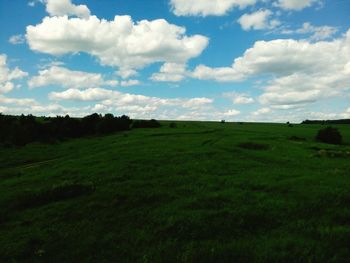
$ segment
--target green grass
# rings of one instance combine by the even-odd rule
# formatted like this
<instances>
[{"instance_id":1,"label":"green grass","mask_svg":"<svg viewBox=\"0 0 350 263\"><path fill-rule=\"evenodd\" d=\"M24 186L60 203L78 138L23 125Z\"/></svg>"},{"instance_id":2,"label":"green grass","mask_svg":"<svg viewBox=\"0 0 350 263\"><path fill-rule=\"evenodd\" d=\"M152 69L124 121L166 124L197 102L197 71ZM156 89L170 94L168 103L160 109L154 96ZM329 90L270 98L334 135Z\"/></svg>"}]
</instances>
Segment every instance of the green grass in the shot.
<instances>
[{"instance_id":1,"label":"green grass","mask_svg":"<svg viewBox=\"0 0 350 263\"><path fill-rule=\"evenodd\" d=\"M177 128L169 128L169 122L163 122L163 127L158 129L139 129L103 137L77 139L54 145L32 144L22 148L0 149L0 262L350 262L350 129L346 126L337 125L345 140L345 145L335 146L315 142L314 137L321 126L311 125L253 124L186 122L177 122Z\"/></svg>"}]
</instances>

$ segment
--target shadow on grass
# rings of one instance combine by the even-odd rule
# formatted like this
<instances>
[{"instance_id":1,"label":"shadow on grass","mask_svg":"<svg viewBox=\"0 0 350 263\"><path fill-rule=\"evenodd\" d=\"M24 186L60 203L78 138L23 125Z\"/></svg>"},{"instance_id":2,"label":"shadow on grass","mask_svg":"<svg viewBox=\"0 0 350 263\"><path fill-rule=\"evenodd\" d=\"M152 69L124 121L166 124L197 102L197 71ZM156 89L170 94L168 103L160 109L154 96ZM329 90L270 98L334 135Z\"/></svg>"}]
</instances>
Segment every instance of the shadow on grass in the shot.
<instances>
[{"instance_id":1,"label":"shadow on grass","mask_svg":"<svg viewBox=\"0 0 350 263\"><path fill-rule=\"evenodd\" d=\"M306 138L297 136L292 136L288 138L288 139L292 141L301 142L306 141Z\"/></svg>"},{"instance_id":2,"label":"shadow on grass","mask_svg":"<svg viewBox=\"0 0 350 263\"><path fill-rule=\"evenodd\" d=\"M269 149L269 145L257 143L249 142L244 142L246 143L242 143L238 144L238 147L245 149L252 150L267 150Z\"/></svg>"},{"instance_id":3,"label":"shadow on grass","mask_svg":"<svg viewBox=\"0 0 350 263\"><path fill-rule=\"evenodd\" d=\"M74 198L90 194L94 192L95 188L93 184L85 184L65 182L65 183L58 185L54 186L50 189L44 190L38 192L30 193L25 194L19 197L14 203L17 209L26 209L38 207L52 203L65 200Z\"/></svg>"}]
</instances>

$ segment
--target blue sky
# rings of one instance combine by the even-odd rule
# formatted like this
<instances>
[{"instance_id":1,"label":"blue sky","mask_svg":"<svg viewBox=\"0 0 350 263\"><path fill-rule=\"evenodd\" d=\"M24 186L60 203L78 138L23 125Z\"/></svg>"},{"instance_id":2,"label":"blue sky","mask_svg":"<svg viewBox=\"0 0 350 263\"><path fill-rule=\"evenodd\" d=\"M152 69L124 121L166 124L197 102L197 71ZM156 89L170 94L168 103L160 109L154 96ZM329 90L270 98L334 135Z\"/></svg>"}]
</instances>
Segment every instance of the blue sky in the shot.
<instances>
[{"instance_id":1,"label":"blue sky","mask_svg":"<svg viewBox=\"0 0 350 263\"><path fill-rule=\"evenodd\" d=\"M96 112L102 113L126 114L134 118L252 121L297 122L306 119L327 119L350 118L350 1L343 0L129 0L0 0L0 22L2 26L0 34L0 111L7 114L62 115L81 116Z\"/></svg>"}]
</instances>

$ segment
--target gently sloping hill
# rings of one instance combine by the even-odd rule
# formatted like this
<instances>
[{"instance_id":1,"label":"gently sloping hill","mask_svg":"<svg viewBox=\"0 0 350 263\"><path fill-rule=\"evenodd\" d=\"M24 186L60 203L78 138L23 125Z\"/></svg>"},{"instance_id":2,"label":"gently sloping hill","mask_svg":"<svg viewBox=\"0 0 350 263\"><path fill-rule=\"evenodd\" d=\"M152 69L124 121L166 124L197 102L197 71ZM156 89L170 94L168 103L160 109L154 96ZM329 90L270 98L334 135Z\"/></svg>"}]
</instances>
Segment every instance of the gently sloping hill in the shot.
<instances>
[{"instance_id":1,"label":"gently sloping hill","mask_svg":"<svg viewBox=\"0 0 350 263\"><path fill-rule=\"evenodd\" d=\"M149 136L156 137L170 136L185 135L195 135L210 134L215 133L221 130L217 129L214 129L216 130L199 131L187 132L168 133L158 133L152 134Z\"/></svg>"},{"instance_id":2,"label":"gently sloping hill","mask_svg":"<svg viewBox=\"0 0 350 263\"><path fill-rule=\"evenodd\" d=\"M139 129L122 134L74 140L60 144L43 146L28 145L22 149L0 150L1 173L7 174L11 180L0 180L0 262L211 262L341 262L347 262L350 257L350 228L349 161L343 158L313 158L312 146L324 147L311 140L320 127L295 125L291 130L284 125L252 124L237 125L214 123L179 123L176 129L164 126L156 131ZM238 147L241 142L262 143L268 146L270 150L247 149ZM32 163L58 158L65 158L24 169L20 166L30 159ZM308 139L300 144L287 139L293 135ZM335 151L347 151L347 146L326 146ZM162 136L150 136L156 133L166 135Z\"/></svg>"}]
</instances>

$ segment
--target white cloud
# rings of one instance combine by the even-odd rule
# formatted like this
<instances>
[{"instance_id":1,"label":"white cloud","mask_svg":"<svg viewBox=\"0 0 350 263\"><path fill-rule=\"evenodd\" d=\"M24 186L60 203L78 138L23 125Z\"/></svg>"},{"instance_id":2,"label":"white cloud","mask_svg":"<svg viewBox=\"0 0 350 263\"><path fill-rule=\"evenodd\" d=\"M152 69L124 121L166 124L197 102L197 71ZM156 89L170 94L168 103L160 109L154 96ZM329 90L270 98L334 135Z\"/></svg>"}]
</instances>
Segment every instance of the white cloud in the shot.
<instances>
[{"instance_id":1,"label":"white cloud","mask_svg":"<svg viewBox=\"0 0 350 263\"><path fill-rule=\"evenodd\" d=\"M46 7L46 11L52 16L62 16L66 15L71 16L75 16L83 18L88 18L90 15L90 11L86 5L76 5L72 4L71 0L45 0Z\"/></svg>"},{"instance_id":2,"label":"white cloud","mask_svg":"<svg viewBox=\"0 0 350 263\"><path fill-rule=\"evenodd\" d=\"M50 116L62 115L71 114L75 116L81 116L85 114L86 107L82 108L76 108L78 107L70 108L66 108L58 104L41 104L34 99L30 98L14 98L6 97L0 94L0 105L7 105L0 107L0 112L7 114L13 114L17 115L24 114L32 114Z\"/></svg>"},{"instance_id":3,"label":"white cloud","mask_svg":"<svg viewBox=\"0 0 350 263\"><path fill-rule=\"evenodd\" d=\"M339 31L336 27L328 26L315 26L308 22L304 22L301 28L294 30L284 30L280 33L285 34L307 34L311 35L310 40L318 41L330 38Z\"/></svg>"},{"instance_id":4,"label":"white cloud","mask_svg":"<svg viewBox=\"0 0 350 263\"><path fill-rule=\"evenodd\" d=\"M262 95L261 95L259 99L260 103L270 105L286 105L303 104L317 101L318 98L319 100L320 95L320 91L318 90L310 90L308 91L294 91L272 92L267 92Z\"/></svg>"},{"instance_id":5,"label":"white cloud","mask_svg":"<svg viewBox=\"0 0 350 263\"><path fill-rule=\"evenodd\" d=\"M254 103L254 99L249 97L242 96L238 96L240 97L237 97L233 100L234 104L249 104Z\"/></svg>"},{"instance_id":6,"label":"white cloud","mask_svg":"<svg viewBox=\"0 0 350 263\"><path fill-rule=\"evenodd\" d=\"M37 105L37 103L34 99L24 98L9 98L2 95L0 95L0 104L9 104L21 106L36 105Z\"/></svg>"},{"instance_id":7,"label":"white cloud","mask_svg":"<svg viewBox=\"0 0 350 263\"><path fill-rule=\"evenodd\" d=\"M265 92L260 99L261 102L266 104L291 105L314 102L324 97L335 96L342 96L350 87L349 60L350 62L350 29L347 34L340 38L327 41L312 42L305 40L280 39L269 41L259 41L255 43L253 47L247 50L242 57L235 59L231 67L213 68L201 65L196 68L192 74L193 77L201 79L210 79L218 81L241 81L251 77L263 76L269 78L269 80L264 88Z\"/></svg>"},{"instance_id":8,"label":"white cloud","mask_svg":"<svg viewBox=\"0 0 350 263\"><path fill-rule=\"evenodd\" d=\"M251 104L255 102L255 100L249 96L250 95L234 92L228 92L223 94L223 97L226 98L230 99L234 104Z\"/></svg>"},{"instance_id":9,"label":"white cloud","mask_svg":"<svg viewBox=\"0 0 350 263\"><path fill-rule=\"evenodd\" d=\"M218 16L224 15L232 9L237 7L242 9L248 6L256 4L256 0L171 0L170 2L173 13L178 16L207 16L211 15Z\"/></svg>"},{"instance_id":10,"label":"white cloud","mask_svg":"<svg viewBox=\"0 0 350 263\"><path fill-rule=\"evenodd\" d=\"M92 109L96 111L109 112L117 112L120 114L126 114L133 117L141 118L174 119L190 112L212 112L211 108L212 106L213 100L209 98L163 98L132 94L119 92L119 91L95 88L85 90L71 89L61 92L53 92L49 94L49 99L56 101L65 100L98 102Z\"/></svg>"},{"instance_id":11,"label":"white cloud","mask_svg":"<svg viewBox=\"0 0 350 263\"><path fill-rule=\"evenodd\" d=\"M138 80L132 79L128 80L124 80L120 82L120 85L123 87L127 87L140 85L142 83Z\"/></svg>"},{"instance_id":12,"label":"white cloud","mask_svg":"<svg viewBox=\"0 0 350 263\"><path fill-rule=\"evenodd\" d=\"M39 116L49 116L54 117L58 115L67 115L67 114L72 116L79 117L85 116L92 113L92 110L90 106L80 107L65 107L61 105L57 104L41 104L36 101L32 99L24 98L19 99L2 97L0 95L0 102L6 104L6 106L0 106L0 112L6 114L12 114L16 115L25 114L33 114Z\"/></svg>"},{"instance_id":13,"label":"white cloud","mask_svg":"<svg viewBox=\"0 0 350 263\"><path fill-rule=\"evenodd\" d=\"M248 31L254 29L252 30L257 30L272 29L281 24L280 23L277 19L271 20L270 21L270 17L273 15L272 11L266 9L266 10L261 9L253 13L247 14L245 14L238 19L238 22L244 30Z\"/></svg>"},{"instance_id":14,"label":"white cloud","mask_svg":"<svg viewBox=\"0 0 350 263\"><path fill-rule=\"evenodd\" d=\"M294 10L298 11L311 6L316 3L321 4L322 2L322 0L277 0L279 1L275 2L275 6L279 7L285 10Z\"/></svg>"},{"instance_id":15,"label":"white cloud","mask_svg":"<svg viewBox=\"0 0 350 263\"><path fill-rule=\"evenodd\" d=\"M262 108L252 113L253 116L258 116L267 114L271 112L271 109L269 108Z\"/></svg>"},{"instance_id":16,"label":"white cloud","mask_svg":"<svg viewBox=\"0 0 350 263\"><path fill-rule=\"evenodd\" d=\"M230 109L232 110L229 110L223 113L223 116L227 117L231 117L236 116L240 114L240 111L234 109Z\"/></svg>"},{"instance_id":17,"label":"white cloud","mask_svg":"<svg viewBox=\"0 0 350 263\"><path fill-rule=\"evenodd\" d=\"M253 122L259 121L270 122L276 122L285 123L288 121L294 123L299 123L304 120L309 119L329 120L330 119L340 119L349 118L350 114L343 112L323 112L317 111L317 112L310 110L286 110L282 111L271 111L265 114L261 114L255 115L253 113L249 116L247 120Z\"/></svg>"},{"instance_id":18,"label":"white cloud","mask_svg":"<svg viewBox=\"0 0 350 263\"><path fill-rule=\"evenodd\" d=\"M19 34L20 35L14 35L9 38L9 43L14 44L12 45L16 45L23 44L25 41L25 37L23 35Z\"/></svg>"},{"instance_id":19,"label":"white cloud","mask_svg":"<svg viewBox=\"0 0 350 263\"><path fill-rule=\"evenodd\" d=\"M40 4L45 4L45 0L32 0L34 1L29 1L28 4L28 6L33 7L37 5L35 4L42 3Z\"/></svg>"},{"instance_id":20,"label":"white cloud","mask_svg":"<svg viewBox=\"0 0 350 263\"><path fill-rule=\"evenodd\" d=\"M215 80L220 82L224 82L237 81L241 80L244 78L244 74L239 73L239 72L232 67L211 68L204 65L200 65L195 68L191 75L194 78L202 80Z\"/></svg>"},{"instance_id":21,"label":"white cloud","mask_svg":"<svg viewBox=\"0 0 350 263\"><path fill-rule=\"evenodd\" d=\"M159 73L154 73L151 77L152 81L167 82L178 82L182 80L186 77L187 74L186 69L187 65L185 64L171 63L164 63L160 69Z\"/></svg>"},{"instance_id":22,"label":"white cloud","mask_svg":"<svg viewBox=\"0 0 350 263\"><path fill-rule=\"evenodd\" d=\"M71 89L69 89L62 92L51 92L48 97L52 100L65 100L84 101L96 101L103 100L107 99L116 94L119 94L119 92L115 91L108 90L100 88L89 88L85 90Z\"/></svg>"},{"instance_id":23,"label":"white cloud","mask_svg":"<svg viewBox=\"0 0 350 263\"><path fill-rule=\"evenodd\" d=\"M177 98L171 99L166 99L155 97L148 97L148 96L124 93L118 91L99 88L90 88L85 90L73 89L69 89L65 91L61 92L51 92L48 97L52 100L64 100L87 101L103 101L102 103L106 105L110 105L114 104L121 105L143 105L152 104L153 106L168 105L175 105L180 106L186 108L197 108L200 106L211 104L214 100L207 98L203 98L181 99Z\"/></svg>"},{"instance_id":24,"label":"white cloud","mask_svg":"<svg viewBox=\"0 0 350 263\"><path fill-rule=\"evenodd\" d=\"M39 71L39 75L31 78L28 82L28 86L31 88L41 87L53 85L58 85L65 88L76 88L74 89L83 88L93 88L103 86L114 86L118 85L118 81L114 80L105 80L101 74L83 72L81 71L73 71L63 67L55 66L50 66L52 67Z\"/></svg>"},{"instance_id":25,"label":"white cloud","mask_svg":"<svg viewBox=\"0 0 350 263\"><path fill-rule=\"evenodd\" d=\"M40 61L41 63L37 65L38 68L42 70L47 69L53 67L61 67L65 65L65 63L61 61L49 59L45 58L46 59L41 59Z\"/></svg>"},{"instance_id":26,"label":"white cloud","mask_svg":"<svg viewBox=\"0 0 350 263\"><path fill-rule=\"evenodd\" d=\"M198 109L200 109L204 107L213 103L213 100L208 98L194 98L190 99L173 99L169 101L176 104L177 103L181 106L185 108Z\"/></svg>"},{"instance_id":27,"label":"white cloud","mask_svg":"<svg viewBox=\"0 0 350 263\"><path fill-rule=\"evenodd\" d=\"M126 68L124 69L122 68L120 69L115 73L119 76L124 79L126 79L130 77L134 76L138 74L136 70Z\"/></svg>"},{"instance_id":28,"label":"white cloud","mask_svg":"<svg viewBox=\"0 0 350 263\"><path fill-rule=\"evenodd\" d=\"M117 66L121 68L123 77L128 77L133 71L128 70L138 69L150 64L157 62L164 62L185 64L190 59L196 57L201 54L208 44L208 38L200 35L186 36L186 29L169 23L163 19L154 20L152 21L144 20L134 23L130 16L116 16L113 21L101 20L95 16L91 16L87 19L73 18L63 17L47 17L43 19L42 23L35 26L28 26L26 36L27 42L32 50L48 54L55 55L73 54L80 52L85 52L97 57L103 65Z\"/></svg>"},{"instance_id":29,"label":"white cloud","mask_svg":"<svg viewBox=\"0 0 350 263\"><path fill-rule=\"evenodd\" d=\"M7 63L7 56L4 54L0 54L0 94L3 93L7 93L14 89L15 86L13 82L15 80L23 78L29 75L28 74L28 73L21 70L17 67L15 69L11 70L8 68Z\"/></svg>"},{"instance_id":30,"label":"white cloud","mask_svg":"<svg viewBox=\"0 0 350 263\"><path fill-rule=\"evenodd\" d=\"M193 110L180 114L178 113L180 112L175 112L173 119L182 120L202 120L219 121L223 119L230 120L228 121L234 120L238 121L237 116L241 114L241 112L237 110L233 109L225 111L222 111L217 109L213 107L209 108L204 108L197 110Z\"/></svg>"}]
</instances>

